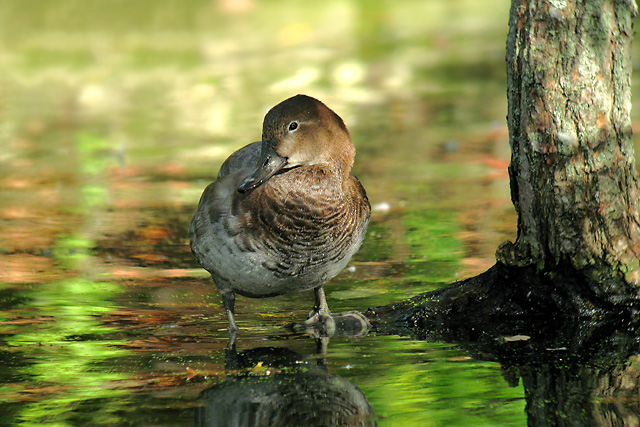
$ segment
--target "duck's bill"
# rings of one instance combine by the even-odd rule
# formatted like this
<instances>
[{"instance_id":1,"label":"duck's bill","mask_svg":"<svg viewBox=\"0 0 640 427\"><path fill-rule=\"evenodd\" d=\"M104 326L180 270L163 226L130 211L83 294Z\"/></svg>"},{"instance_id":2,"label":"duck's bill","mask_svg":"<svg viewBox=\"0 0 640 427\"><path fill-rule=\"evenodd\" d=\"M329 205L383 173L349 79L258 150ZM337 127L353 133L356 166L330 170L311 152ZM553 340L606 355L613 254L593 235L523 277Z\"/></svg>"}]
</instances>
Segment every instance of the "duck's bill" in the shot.
<instances>
[{"instance_id":1,"label":"duck's bill","mask_svg":"<svg viewBox=\"0 0 640 427\"><path fill-rule=\"evenodd\" d=\"M287 159L277 154L274 148L268 145L263 149L263 152L256 169L252 171L248 177L242 182L238 188L238 192L247 192L259 186L287 165Z\"/></svg>"}]
</instances>

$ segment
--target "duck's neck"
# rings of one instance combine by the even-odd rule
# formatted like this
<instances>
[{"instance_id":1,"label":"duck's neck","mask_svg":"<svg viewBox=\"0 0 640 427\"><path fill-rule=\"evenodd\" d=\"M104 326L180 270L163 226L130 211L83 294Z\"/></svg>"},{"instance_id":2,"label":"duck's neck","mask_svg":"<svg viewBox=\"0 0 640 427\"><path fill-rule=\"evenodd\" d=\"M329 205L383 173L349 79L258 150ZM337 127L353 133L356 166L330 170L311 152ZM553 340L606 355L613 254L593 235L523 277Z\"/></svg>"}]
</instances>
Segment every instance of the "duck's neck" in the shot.
<instances>
[{"instance_id":1,"label":"duck's neck","mask_svg":"<svg viewBox=\"0 0 640 427\"><path fill-rule=\"evenodd\" d=\"M313 193L334 193L342 190L350 174L337 166L335 163L329 164L318 164L295 168L283 174L272 177L270 181L272 185L281 186L286 186L293 189L298 189Z\"/></svg>"}]
</instances>

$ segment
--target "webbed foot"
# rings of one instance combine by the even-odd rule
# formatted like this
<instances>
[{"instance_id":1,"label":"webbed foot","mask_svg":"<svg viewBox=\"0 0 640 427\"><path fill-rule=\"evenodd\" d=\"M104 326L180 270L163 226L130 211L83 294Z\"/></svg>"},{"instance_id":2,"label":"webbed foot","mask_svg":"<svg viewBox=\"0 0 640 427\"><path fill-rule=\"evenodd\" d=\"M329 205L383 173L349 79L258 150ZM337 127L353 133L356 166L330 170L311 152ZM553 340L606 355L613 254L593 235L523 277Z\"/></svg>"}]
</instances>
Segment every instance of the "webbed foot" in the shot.
<instances>
[{"instance_id":1,"label":"webbed foot","mask_svg":"<svg viewBox=\"0 0 640 427\"><path fill-rule=\"evenodd\" d=\"M287 328L293 332L300 333L309 333L313 338L338 336L355 337L365 336L371 328L371 324L363 314L357 311L351 311L339 313L331 313L325 310L312 311L309 318L304 322L287 325Z\"/></svg>"}]
</instances>

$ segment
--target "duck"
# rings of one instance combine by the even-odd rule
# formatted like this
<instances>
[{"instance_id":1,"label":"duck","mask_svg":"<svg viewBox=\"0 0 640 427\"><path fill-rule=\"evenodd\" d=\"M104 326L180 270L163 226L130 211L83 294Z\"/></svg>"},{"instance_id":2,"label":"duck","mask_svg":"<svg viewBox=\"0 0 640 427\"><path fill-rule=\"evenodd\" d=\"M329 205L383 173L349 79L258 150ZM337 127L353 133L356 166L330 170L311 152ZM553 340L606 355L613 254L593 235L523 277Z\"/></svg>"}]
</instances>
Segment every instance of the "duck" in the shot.
<instances>
[{"instance_id":1,"label":"duck","mask_svg":"<svg viewBox=\"0 0 640 427\"><path fill-rule=\"evenodd\" d=\"M220 167L216 180L205 188L190 224L189 235L191 249L200 265L209 273L221 295L231 334L238 330L235 318L235 295L252 298L267 298L287 293L314 289L315 303L308 319L330 316L323 285L342 271L363 242L371 213L371 208L365 189L351 170L354 163L355 148L346 125L339 115L315 98L300 94L284 100L269 110L263 121L261 141L251 143L231 154Z\"/></svg>"}]
</instances>

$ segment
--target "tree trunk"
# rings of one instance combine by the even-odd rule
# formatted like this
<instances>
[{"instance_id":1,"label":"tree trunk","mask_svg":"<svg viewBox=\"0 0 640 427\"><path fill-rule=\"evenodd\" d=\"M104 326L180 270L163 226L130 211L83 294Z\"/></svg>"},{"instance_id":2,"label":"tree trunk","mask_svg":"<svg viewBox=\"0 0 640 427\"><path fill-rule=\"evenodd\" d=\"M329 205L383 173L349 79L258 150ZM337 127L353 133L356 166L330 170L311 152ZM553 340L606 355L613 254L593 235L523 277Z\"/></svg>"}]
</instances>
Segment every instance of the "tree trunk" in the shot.
<instances>
[{"instance_id":1,"label":"tree trunk","mask_svg":"<svg viewBox=\"0 0 640 427\"><path fill-rule=\"evenodd\" d=\"M511 9L507 45L508 119L512 157L509 169L512 199L518 213L518 235L515 245L507 242L498 249L497 259L507 265L518 266L535 264L544 272L565 265L582 272L594 283L620 273L623 278L614 289L592 289L596 294L625 295L638 293L640 247L639 194L634 165L630 111L631 44L633 36L632 16L637 12L634 1L573 0L514 0Z\"/></svg>"},{"instance_id":2,"label":"tree trunk","mask_svg":"<svg viewBox=\"0 0 640 427\"><path fill-rule=\"evenodd\" d=\"M509 168L512 199L518 214L518 235L515 244L506 241L498 248L496 265L483 274L401 303L368 310L367 315L374 324L388 330L392 324L419 334L432 328L451 329L480 327L495 316L532 315L616 316L624 312L631 315L640 310L640 190L634 166L630 112L631 43L633 35L632 16L637 12L634 0L513 0L507 41L508 119L512 157Z\"/></svg>"}]
</instances>

